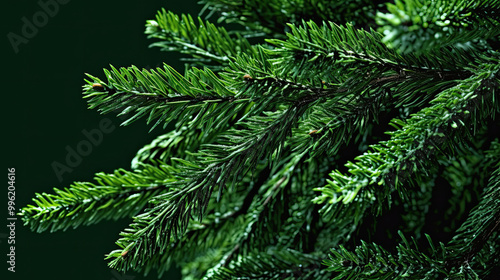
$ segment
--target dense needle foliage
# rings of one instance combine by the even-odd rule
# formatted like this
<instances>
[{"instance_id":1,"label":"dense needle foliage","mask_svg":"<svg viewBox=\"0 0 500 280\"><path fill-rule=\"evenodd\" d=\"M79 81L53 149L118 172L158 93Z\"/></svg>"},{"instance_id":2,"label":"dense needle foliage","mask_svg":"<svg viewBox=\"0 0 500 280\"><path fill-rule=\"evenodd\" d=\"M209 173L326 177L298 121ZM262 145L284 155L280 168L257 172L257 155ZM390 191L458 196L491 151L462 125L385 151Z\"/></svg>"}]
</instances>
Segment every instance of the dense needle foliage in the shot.
<instances>
[{"instance_id":1,"label":"dense needle foliage","mask_svg":"<svg viewBox=\"0 0 500 280\"><path fill-rule=\"evenodd\" d=\"M131 224L123 230L116 249L108 254L109 266L118 270L155 271L161 276L172 264L180 265L185 279L496 279L500 273L500 145L499 141L500 23L500 0L412 0L378 1L352 0L339 1L317 0L201 0L204 8L199 18L160 10L154 20L147 21L146 32L155 48L183 53L186 68L183 74L167 65L154 69L109 67L102 75L89 75L82 93L90 108L103 113L118 112L126 125L142 118L154 129L165 129L165 133L137 152L130 168L96 174L95 182L76 182L68 187L36 195L33 204L21 209L22 220L35 232L62 230L112 219L131 218Z\"/></svg>"}]
</instances>

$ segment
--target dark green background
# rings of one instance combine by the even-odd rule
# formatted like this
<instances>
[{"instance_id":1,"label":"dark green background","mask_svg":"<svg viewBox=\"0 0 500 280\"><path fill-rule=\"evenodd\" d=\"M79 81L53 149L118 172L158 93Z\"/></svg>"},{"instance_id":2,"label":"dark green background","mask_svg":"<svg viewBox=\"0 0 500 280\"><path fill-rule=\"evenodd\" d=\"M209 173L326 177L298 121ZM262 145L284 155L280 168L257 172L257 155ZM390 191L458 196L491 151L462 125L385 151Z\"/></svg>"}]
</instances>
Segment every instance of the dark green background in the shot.
<instances>
[{"instance_id":1,"label":"dark green background","mask_svg":"<svg viewBox=\"0 0 500 280\"><path fill-rule=\"evenodd\" d=\"M99 224L60 232L39 234L31 232L18 219L16 230L16 273L7 272L7 262L8 245L4 236L7 232L7 167L16 167L16 205L18 209L30 203L36 192L52 192L52 187L67 187L74 181L91 181L95 172L111 172L118 167L129 168L130 162L137 150L149 142L162 132L161 127L148 134L149 128L142 119L126 127L119 127L119 120L113 115L101 115L95 110L88 110L86 103L80 96L85 72L104 79L103 70L111 64L117 67L135 65L139 67L156 67L166 62L182 72L184 68L177 53L167 53L147 47L152 41L147 39L144 30L145 20L154 18L156 11L163 7L178 13L190 13L196 16L201 7L194 0L174 1L110 1L94 0L80 1L74 0L59 6L59 10L27 43L19 45L19 53L15 53L7 37L9 31L21 35L22 17L26 17L31 21L34 14L42 10L36 1L10 1L2 10L2 102L2 134L4 186L1 196L0 259L3 263L0 279L79 279L110 280L157 279L155 272L146 278L136 273L127 273L127 277L116 277L103 260L105 254L116 248L115 242L121 229L128 225L129 220L103 222ZM116 127L114 131L105 135L101 144L95 147L71 173L65 173L60 183L50 165L55 161L64 163L67 152L65 146L75 147L81 141L86 139L82 133L83 129L90 130L98 128L100 120L108 117ZM174 269L162 279L179 279L179 271Z\"/></svg>"}]
</instances>

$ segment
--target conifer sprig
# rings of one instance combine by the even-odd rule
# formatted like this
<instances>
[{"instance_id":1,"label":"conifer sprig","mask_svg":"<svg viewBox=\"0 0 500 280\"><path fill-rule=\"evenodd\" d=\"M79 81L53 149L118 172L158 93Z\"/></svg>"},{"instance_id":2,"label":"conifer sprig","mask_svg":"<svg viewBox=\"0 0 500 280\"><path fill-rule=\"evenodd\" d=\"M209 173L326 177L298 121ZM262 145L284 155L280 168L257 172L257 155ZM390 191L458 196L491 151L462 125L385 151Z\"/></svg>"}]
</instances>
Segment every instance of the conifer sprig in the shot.
<instances>
[{"instance_id":1,"label":"conifer sprig","mask_svg":"<svg viewBox=\"0 0 500 280\"><path fill-rule=\"evenodd\" d=\"M152 197L166 191L166 185L173 181L177 180L175 175L177 171L174 167L162 164L156 166L144 165L142 171L132 172L120 169L111 174L97 173L95 179L97 183L83 182L75 182L69 188L61 189L54 188L55 194L37 194L33 200L36 205L27 205L20 213L25 225L29 225L33 231L42 232L48 230L52 232L58 230L65 230L71 227L75 228L82 225L94 224L104 220L116 219L133 216L145 208Z\"/></svg>"},{"instance_id":2,"label":"conifer sprig","mask_svg":"<svg viewBox=\"0 0 500 280\"><path fill-rule=\"evenodd\" d=\"M427 279L447 278L452 279L479 279L478 271L484 270L491 270L491 267L480 268L476 271L470 268L481 258L481 263L493 263L498 262L498 256L489 252L498 250L498 229L500 225L500 217L498 204L500 193L498 186L500 181L500 169L497 164L496 168L491 177L480 204L472 210L471 214L465 222L458 230L456 234L448 245L440 243L438 248L427 234L428 246L426 250L419 247L413 238L413 246L400 231L399 233L403 242L397 246L397 255L390 253L378 244L362 242L352 253L342 246L337 249L333 249L329 259L325 261L329 271L338 273L334 279L347 279L354 278L373 279L411 276L412 278ZM481 221L479 228L475 222ZM488 210L493 209L493 214Z\"/></svg>"},{"instance_id":3,"label":"conifer sprig","mask_svg":"<svg viewBox=\"0 0 500 280\"><path fill-rule=\"evenodd\" d=\"M117 112L125 117L124 126L142 117L154 127L175 123L175 127L141 149L132 161L132 171L118 170L113 174L96 174L96 183L76 183L53 194L36 194L35 204L24 208L20 216L35 231L64 229L132 215L132 222L117 241L118 249L108 254L109 266L119 270L158 271L160 276L173 264L182 264L185 280L246 278L279 279L370 279L384 277L434 279L440 277L462 279L494 275L499 268L500 236L498 141L494 139L498 130L500 61L497 49L500 1L430 0L399 0L377 16L381 32L373 30L375 9L382 1L353 0L337 1L315 0L273 1L203 0L208 17L218 15L218 23L239 23L245 30L230 30L200 19L161 10L146 26L146 33L157 41L151 45L192 56L186 61L206 67L188 69L182 75L168 65L149 70L132 67L105 70L105 80L89 75L83 92L90 108L104 113ZM445 234L426 234L436 224ZM399 232L403 242L394 241L394 233ZM446 197L448 203L435 203L439 197ZM268 39L256 45L259 37ZM442 241L437 246L431 239Z\"/></svg>"},{"instance_id":4,"label":"conifer sprig","mask_svg":"<svg viewBox=\"0 0 500 280\"><path fill-rule=\"evenodd\" d=\"M326 202L325 211L335 211L333 204L340 203L348 204L353 203L353 207L367 207L375 202L379 205L375 208L377 212L382 211L382 206L392 191L396 189L404 196L403 182L412 182L419 181L418 176L425 176L434 164L436 155L446 150L452 150L458 140L457 133L473 133L480 122L489 117L493 117L500 108L496 94L498 87L498 65L483 65L481 72L477 75L465 80L457 86L444 91L431 102L433 106L425 108L406 121L395 119L392 123L397 130L390 133L391 139L380 144L371 145L372 150L356 158L356 163L350 162L346 165L352 175L348 177L337 171L331 173L332 180L323 188L319 189L323 194L314 201L321 203Z\"/></svg>"},{"instance_id":5,"label":"conifer sprig","mask_svg":"<svg viewBox=\"0 0 500 280\"><path fill-rule=\"evenodd\" d=\"M346 279L385 279L403 277L410 277L416 279L437 279L446 277L448 273L441 268L441 261L435 256L429 256L422 251L413 239L413 245L408 241L402 233L399 233L402 239L402 244L397 245L397 256L393 255L377 244L363 242L352 252L348 251L345 247L341 246L337 250L332 250L332 254L329 259L325 261L329 271L336 272L335 280ZM428 235L429 245L434 246Z\"/></svg>"},{"instance_id":6,"label":"conifer sprig","mask_svg":"<svg viewBox=\"0 0 500 280\"><path fill-rule=\"evenodd\" d=\"M249 102L248 98L236 99L235 93L227 89L210 69L201 70L194 68L183 76L166 64L165 67L154 70L141 70L134 66L127 68L117 69L111 66L111 71L104 70L108 81L104 83L100 79L90 76L94 82L88 81L84 94L91 109L96 108L104 114L115 111L119 111L121 115L127 115L127 119L122 124L126 125L142 117L147 117L148 124L156 119L153 128L161 124L165 127L170 121L177 120L180 127L185 124L191 127L198 127L204 118L211 118L216 116L215 128L225 123ZM220 112L226 112L221 117Z\"/></svg>"},{"instance_id":7,"label":"conifer sprig","mask_svg":"<svg viewBox=\"0 0 500 280\"><path fill-rule=\"evenodd\" d=\"M147 21L146 30L147 37L161 40L151 44L150 47L159 47L164 51L175 51L190 55L193 59L186 59L194 63L204 65L216 69L220 69L229 62L230 57L235 57L242 53L252 55L256 55L255 48L239 33L229 34L224 27L217 27L208 21L204 22L199 17L197 22L189 15L183 14L179 16L169 11L169 13L163 9L156 15L156 20Z\"/></svg>"},{"instance_id":8,"label":"conifer sprig","mask_svg":"<svg viewBox=\"0 0 500 280\"><path fill-rule=\"evenodd\" d=\"M143 164L154 164L158 161L167 162L174 156L178 158L182 158L189 161L194 159L193 153L197 150L202 143L209 143L213 141L214 136L217 133L211 134L202 132L198 129L190 129L184 126L159 136L150 143L139 150L133 159L131 164L132 170L140 169Z\"/></svg>"},{"instance_id":9,"label":"conifer sprig","mask_svg":"<svg viewBox=\"0 0 500 280\"><path fill-rule=\"evenodd\" d=\"M481 250L492 251L488 248L484 246L496 248L500 247L498 240L498 234L500 227L500 209L499 205L500 201L500 157L499 148L500 146L497 141L494 145L496 149L490 152L494 153L492 159L495 165L495 169L490 178L488 186L484 190L482 198L480 202L470 213L468 218L457 231L457 233L453 238L448 245L448 249L453 252L447 260L447 266L458 266L456 265L467 266L476 257ZM488 255L491 258L495 258L495 256Z\"/></svg>"},{"instance_id":10,"label":"conifer sprig","mask_svg":"<svg viewBox=\"0 0 500 280\"><path fill-rule=\"evenodd\" d=\"M306 103L299 103L298 105L282 112L277 112L264 117L256 117L246 122L246 126L254 130L232 130L236 135L227 134L220 137L217 144L204 145L200 153L200 159L205 163L206 167L196 166L191 163L185 162L190 168L182 175L187 179L182 182L175 182L167 193L155 197L151 201L155 206L144 213L134 218L134 222L128 230L122 234L122 238L117 241L118 246L124 249L120 252L114 250L109 257L115 257L109 264L117 269L126 269L130 267L141 267L149 264L151 256L164 253L171 242L180 238L185 231L192 215L202 219L213 190L218 190L219 197L228 180L234 185L239 175L254 167L259 160L268 158L271 162L274 151L279 151L297 118L306 107ZM123 251L131 252L131 257L122 257ZM256 127L260 127L259 131L254 135Z\"/></svg>"},{"instance_id":11,"label":"conifer sprig","mask_svg":"<svg viewBox=\"0 0 500 280\"><path fill-rule=\"evenodd\" d=\"M403 53L425 54L430 51L449 46L453 46L470 51L486 46L483 41L500 35L500 1L494 0L482 0L476 1L454 0L439 1L425 0L396 0L396 4L387 4L389 13L377 13L377 22L381 25L380 32L384 34L384 41L389 46Z\"/></svg>"},{"instance_id":12,"label":"conifer sprig","mask_svg":"<svg viewBox=\"0 0 500 280\"><path fill-rule=\"evenodd\" d=\"M266 35L271 37L280 38L284 37L284 33L289 31L287 24L299 24L303 20L307 21L311 20L317 22L328 20L336 22L340 24L349 23L367 24L374 19L375 15L373 11L377 5L376 1L362 0L331 1L325 0L294 0L290 1L270 0L249 1L239 0L202 0L201 3L205 4L204 9L201 13L206 13L208 18L217 14L219 22L232 23L236 23L246 27L246 33L250 36L262 36Z\"/></svg>"},{"instance_id":13,"label":"conifer sprig","mask_svg":"<svg viewBox=\"0 0 500 280\"><path fill-rule=\"evenodd\" d=\"M203 280L214 279L232 279L238 277L242 277L250 279L304 279L328 279L323 271L319 269L317 262L318 258L312 255L305 254L294 250L272 250L265 252L261 252L255 251L243 257L239 256L231 266L227 267L217 267L208 271Z\"/></svg>"},{"instance_id":14,"label":"conifer sprig","mask_svg":"<svg viewBox=\"0 0 500 280\"><path fill-rule=\"evenodd\" d=\"M364 76L375 79L374 74L378 72L386 72L390 71L394 73L417 77L432 76L450 79L449 77L458 78L464 78L468 75L463 69L469 64L484 61L476 52L466 51L456 48L447 48L429 51L425 55L417 56L410 54L400 54L395 50L388 48L382 40L382 35L372 30L368 31L354 28L352 25L340 26L332 22L326 22L320 26L313 22L303 22L302 26L290 25L291 32L287 34L288 40L268 39L267 42L275 45L276 49L268 51L272 58L277 57L273 61L278 73L283 76L289 76L294 79L300 79L305 80L313 78L320 79L328 83L343 83L350 78L357 81L354 77Z\"/></svg>"}]
</instances>

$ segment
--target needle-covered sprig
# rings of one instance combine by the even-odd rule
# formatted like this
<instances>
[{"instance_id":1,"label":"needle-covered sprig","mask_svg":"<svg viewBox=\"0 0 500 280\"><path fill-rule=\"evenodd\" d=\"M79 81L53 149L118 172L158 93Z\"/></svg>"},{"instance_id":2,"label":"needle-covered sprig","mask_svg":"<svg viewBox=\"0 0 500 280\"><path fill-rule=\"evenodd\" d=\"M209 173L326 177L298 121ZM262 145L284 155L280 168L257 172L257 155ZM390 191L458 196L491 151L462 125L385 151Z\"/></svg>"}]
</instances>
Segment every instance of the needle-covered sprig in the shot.
<instances>
[{"instance_id":1,"label":"needle-covered sprig","mask_svg":"<svg viewBox=\"0 0 500 280\"><path fill-rule=\"evenodd\" d=\"M35 194L34 204L24 207L19 215L33 231L59 230L121 218L131 218L131 223L120 234L116 249L106 255L110 267L123 271L157 272L161 276L173 265L181 265L184 279L373 279L386 278L409 279L471 279L492 277L500 270L498 182L499 95L498 0L428 0L374 1L280 0L205 0L203 13L212 21L162 10L146 24L146 32L160 50L185 54L190 64L182 74L168 65L151 69L112 66L101 75L89 75L82 91L90 109L121 115L124 126L142 118L156 130L173 127L139 150L133 159L130 171L119 169L111 174L97 173L94 182L78 182L50 193Z\"/></svg>"}]
</instances>

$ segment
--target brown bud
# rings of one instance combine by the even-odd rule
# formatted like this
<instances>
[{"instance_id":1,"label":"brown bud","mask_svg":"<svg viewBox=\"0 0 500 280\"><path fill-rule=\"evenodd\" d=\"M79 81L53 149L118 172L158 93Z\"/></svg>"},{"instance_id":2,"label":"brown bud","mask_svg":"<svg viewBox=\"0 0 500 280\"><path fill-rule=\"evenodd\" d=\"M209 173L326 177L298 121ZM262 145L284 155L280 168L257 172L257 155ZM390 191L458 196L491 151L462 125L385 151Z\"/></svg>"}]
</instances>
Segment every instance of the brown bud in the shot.
<instances>
[{"instance_id":1,"label":"brown bud","mask_svg":"<svg viewBox=\"0 0 500 280\"><path fill-rule=\"evenodd\" d=\"M252 80L253 79L249 74L245 74L243 77L244 80Z\"/></svg>"},{"instance_id":2,"label":"brown bud","mask_svg":"<svg viewBox=\"0 0 500 280\"><path fill-rule=\"evenodd\" d=\"M314 134L318 132L318 130L312 130L307 134L311 135Z\"/></svg>"},{"instance_id":3,"label":"brown bud","mask_svg":"<svg viewBox=\"0 0 500 280\"><path fill-rule=\"evenodd\" d=\"M105 88L99 83L93 83L92 86L93 89L96 90L102 90Z\"/></svg>"}]
</instances>

